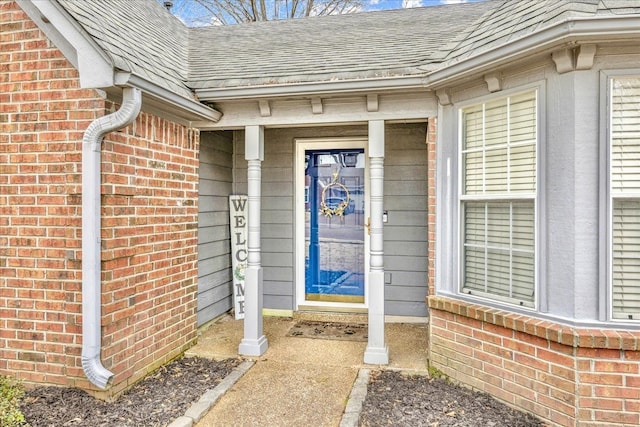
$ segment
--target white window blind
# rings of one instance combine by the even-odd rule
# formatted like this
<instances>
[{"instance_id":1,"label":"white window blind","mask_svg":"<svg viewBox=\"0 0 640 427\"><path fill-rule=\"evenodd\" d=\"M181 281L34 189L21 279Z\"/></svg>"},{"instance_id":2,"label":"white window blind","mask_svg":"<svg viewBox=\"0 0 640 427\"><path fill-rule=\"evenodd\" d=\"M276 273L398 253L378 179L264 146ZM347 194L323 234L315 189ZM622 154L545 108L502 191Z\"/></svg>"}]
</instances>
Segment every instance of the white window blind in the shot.
<instances>
[{"instance_id":1,"label":"white window blind","mask_svg":"<svg viewBox=\"0 0 640 427\"><path fill-rule=\"evenodd\" d=\"M640 319L640 77L624 77L611 79L610 132L610 174L611 214L612 292L612 314L615 319Z\"/></svg>"},{"instance_id":2,"label":"white window blind","mask_svg":"<svg viewBox=\"0 0 640 427\"><path fill-rule=\"evenodd\" d=\"M537 110L536 90L472 106L462 111L461 159L462 181L461 191L462 261L461 289L463 293L473 294L527 306L533 306L535 295L535 233Z\"/></svg>"}]
</instances>

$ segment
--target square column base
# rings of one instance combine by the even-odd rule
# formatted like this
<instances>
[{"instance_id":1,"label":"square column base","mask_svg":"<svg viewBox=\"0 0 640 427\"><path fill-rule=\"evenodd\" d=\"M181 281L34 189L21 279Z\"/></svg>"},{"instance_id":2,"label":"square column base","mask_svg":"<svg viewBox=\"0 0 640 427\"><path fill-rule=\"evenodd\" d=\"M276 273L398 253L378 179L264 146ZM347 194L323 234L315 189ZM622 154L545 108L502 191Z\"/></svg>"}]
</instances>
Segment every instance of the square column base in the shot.
<instances>
[{"instance_id":1,"label":"square column base","mask_svg":"<svg viewBox=\"0 0 640 427\"><path fill-rule=\"evenodd\" d=\"M268 342L265 336L263 335L256 339L243 339L240 344L238 351L240 355L253 356L260 356L265 353L268 348Z\"/></svg>"},{"instance_id":2,"label":"square column base","mask_svg":"<svg viewBox=\"0 0 640 427\"><path fill-rule=\"evenodd\" d=\"M382 348L367 346L364 355L364 363L368 364L377 365L387 365L389 362L389 354L388 347L382 347Z\"/></svg>"},{"instance_id":3,"label":"square column base","mask_svg":"<svg viewBox=\"0 0 640 427\"><path fill-rule=\"evenodd\" d=\"M240 343L238 352L242 355L255 356L259 356L265 353L268 347L268 343L263 330L263 317L262 313L263 307L263 271L261 267L257 266L249 266L245 272L245 307L244 330L244 336Z\"/></svg>"}]
</instances>

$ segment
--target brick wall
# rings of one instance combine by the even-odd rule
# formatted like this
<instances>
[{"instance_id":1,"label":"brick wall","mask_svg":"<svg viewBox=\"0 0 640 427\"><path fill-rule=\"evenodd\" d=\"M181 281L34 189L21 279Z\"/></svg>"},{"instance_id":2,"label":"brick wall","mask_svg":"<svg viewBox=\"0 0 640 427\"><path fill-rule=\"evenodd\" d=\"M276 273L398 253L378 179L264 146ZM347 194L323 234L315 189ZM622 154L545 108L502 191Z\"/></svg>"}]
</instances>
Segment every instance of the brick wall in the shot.
<instances>
[{"instance_id":1,"label":"brick wall","mask_svg":"<svg viewBox=\"0 0 640 427\"><path fill-rule=\"evenodd\" d=\"M82 134L91 121L118 108L95 91L80 89L76 70L11 0L0 2L0 372L13 375L26 381L93 388L84 377L81 366L81 151ZM198 132L142 112L135 122L125 129L107 135L102 145L102 304L103 364L117 376L110 394L118 392L156 366L176 356L193 342L196 336Z\"/></svg>"},{"instance_id":2,"label":"brick wall","mask_svg":"<svg viewBox=\"0 0 640 427\"><path fill-rule=\"evenodd\" d=\"M574 328L526 316L501 311L437 296L428 297L430 312L430 331L429 354L430 363L454 379L475 388L489 393L508 404L535 414L553 425L570 426L619 426L640 424L640 332Z\"/></svg>"}]
</instances>

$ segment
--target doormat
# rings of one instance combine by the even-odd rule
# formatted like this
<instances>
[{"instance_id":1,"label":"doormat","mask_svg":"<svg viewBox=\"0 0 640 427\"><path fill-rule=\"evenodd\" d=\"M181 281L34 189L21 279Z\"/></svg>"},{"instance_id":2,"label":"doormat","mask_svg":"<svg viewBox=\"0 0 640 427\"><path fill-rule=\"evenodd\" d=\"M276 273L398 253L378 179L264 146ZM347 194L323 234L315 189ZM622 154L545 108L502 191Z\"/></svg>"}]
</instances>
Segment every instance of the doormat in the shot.
<instances>
[{"instance_id":1,"label":"doormat","mask_svg":"<svg viewBox=\"0 0 640 427\"><path fill-rule=\"evenodd\" d=\"M333 322L309 321L299 321L291 327L287 335L293 337L310 338L334 340L362 341L366 342L368 339L368 326L360 324L353 324Z\"/></svg>"}]
</instances>

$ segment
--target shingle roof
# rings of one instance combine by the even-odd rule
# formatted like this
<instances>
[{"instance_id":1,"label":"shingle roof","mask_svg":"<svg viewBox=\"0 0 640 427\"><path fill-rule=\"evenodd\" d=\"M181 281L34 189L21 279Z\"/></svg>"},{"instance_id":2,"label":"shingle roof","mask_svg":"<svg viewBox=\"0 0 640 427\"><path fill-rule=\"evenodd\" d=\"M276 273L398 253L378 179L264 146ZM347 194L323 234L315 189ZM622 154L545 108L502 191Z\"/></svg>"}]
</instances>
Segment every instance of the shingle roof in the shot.
<instances>
[{"instance_id":1,"label":"shingle roof","mask_svg":"<svg viewBox=\"0 0 640 427\"><path fill-rule=\"evenodd\" d=\"M640 15L638 0L540 0L532 1L490 0L477 3L455 4L429 7L234 25L189 28L170 14L155 0L57 0L111 58L116 68L131 72L186 98L193 98L194 89L229 88L303 82L326 82L396 76L419 76L490 50L568 19L625 15Z\"/></svg>"},{"instance_id":2,"label":"shingle roof","mask_svg":"<svg viewBox=\"0 0 640 427\"><path fill-rule=\"evenodd\" d=\"M115 67L124 71L129 71L177 94L192 99L193 93L185 84L188 66L188 29L179 19L168 13L164 7L154 0L142 1L134 0L59 0L57 1L71 14L105 52L111 57Z\"/></svg>"},{"instance_id":3,"label":"shingle roof","mask_svg":"<svg viewBox=\"0 0 640 427\"><path fill-rule=\"evenodd\" d=\"M561 22L578 18L605 17L634 14L640 14L640 2L636 0L538 0L534 1L505 1L490 14L479 20L474 28L468 35L449 55L446 65L473 55L477 55L516 39L522 38L533 33Z\"/></svg>"},{"instance_id":4,"label":"shingle roof","mask_svg":"<svg viewBox=\"0 0 640 427\"><path fill-rule=\"evenodd\" d=\"M373 77L415 75L423 72L417 67L431 68L443 60L455 43L477 19L493 7L490 2L408 9L255 23L220 27L193 28L190 34L190 62L189 87L204 88L368 78Z\"/></svg>"}]
</instances>

